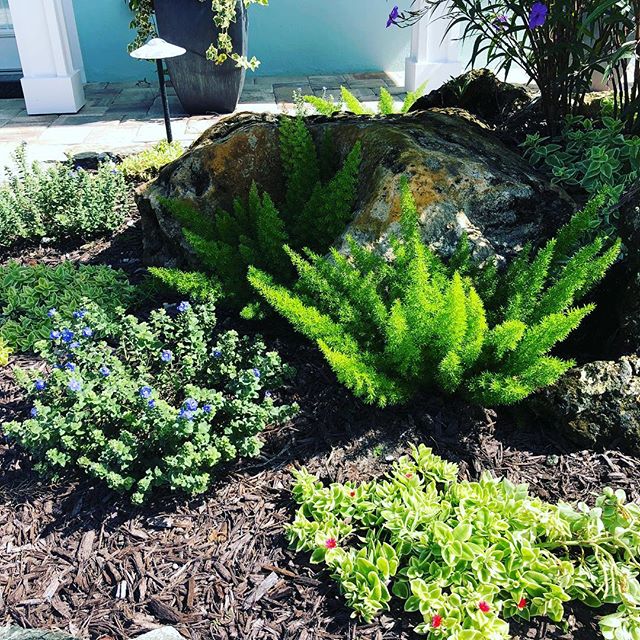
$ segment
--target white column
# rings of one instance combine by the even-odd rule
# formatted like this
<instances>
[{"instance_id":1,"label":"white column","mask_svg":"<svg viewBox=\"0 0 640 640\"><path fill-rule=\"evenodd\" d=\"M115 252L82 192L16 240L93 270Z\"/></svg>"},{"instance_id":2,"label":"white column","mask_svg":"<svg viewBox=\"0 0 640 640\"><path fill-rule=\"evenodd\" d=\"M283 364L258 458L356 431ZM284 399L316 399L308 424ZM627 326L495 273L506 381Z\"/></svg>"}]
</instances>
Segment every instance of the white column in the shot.
<instances>
[{"instance_id":1,"label":"white column","mask_svg":"<svg viewBox=\"0 0 640 640\"><path fill-rule=\"evenodd\" d=\"M461 43L458 39L460 31L458 27L450 30L448 34L444 35L448 25L447 17L449 13L446 5L440 5L435 12L429 12L417 23L412 28L412 35L410 56L405 60L405 86L407 90L413 91L426 82L426 86L429 90L436 89L451 78L462 73L464 65L461 60ZM422 9L425 5L424 0L419 0L416 4L416 9Z\"/></svg>"},{"instance_id":2,"label":"white column","mask_svg":"<svg viewBox=\"0 0 640 640\"><path fill-rule=\"evenodd\" d=\"M74 113L80 110L85 103L83 86L84 72L77 31L73 11L72 0L9 0L9 4L23 73L22 85L27 111L30 115L64 113Z\"/></svg>"}]
</instances>

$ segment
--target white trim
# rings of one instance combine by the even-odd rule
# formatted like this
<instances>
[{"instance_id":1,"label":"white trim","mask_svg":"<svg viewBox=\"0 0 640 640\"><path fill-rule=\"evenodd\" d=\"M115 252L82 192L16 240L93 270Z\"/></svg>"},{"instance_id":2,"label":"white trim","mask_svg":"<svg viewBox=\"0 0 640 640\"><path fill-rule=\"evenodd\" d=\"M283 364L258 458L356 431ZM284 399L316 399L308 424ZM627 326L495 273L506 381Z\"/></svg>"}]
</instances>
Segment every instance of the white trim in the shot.
<instances>
[{"instance_id":1,"label":"white trim","mask_svg":"<svg viewBox=\"0 0 640 640\"><path fill-rule=\"evenodd\" d=\"M83 84L85 78L76 24L73 12L72 0L9 0L9 4L24 77L21 81L28 114L74 113L80 110L85 103Z\"/></svg>"},{"instance_id":2,"label":"white trim","mask_svg":"<svg viewBox=\"0 0 640 640\"><path fill-rule=\"evenodd\" d=\"M436 89L451 78L461 74L464 66L461 60L461 44L459 40L459 29L455 28L445 35L448 24L446 17L448 12L446 5L440 5L436 10L427 14L412 27L412 35L410 56L405 59L405 86L408 91L414 91L425 82L428 89ZM425 5L424 0L419 0L416 4L416 10L424 9Z\"/></svg>"}]
</instances>

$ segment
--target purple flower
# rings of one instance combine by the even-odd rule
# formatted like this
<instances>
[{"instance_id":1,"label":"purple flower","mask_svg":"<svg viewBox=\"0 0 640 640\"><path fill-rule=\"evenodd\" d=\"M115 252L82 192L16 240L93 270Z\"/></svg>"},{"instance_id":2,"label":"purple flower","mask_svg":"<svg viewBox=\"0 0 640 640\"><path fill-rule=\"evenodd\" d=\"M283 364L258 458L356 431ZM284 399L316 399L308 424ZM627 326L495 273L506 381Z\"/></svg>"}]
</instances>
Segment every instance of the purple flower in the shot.
<instances>
[{"instance_id":1,"label":"purple flower","mask_svg":"<svg viewBox=\"0 0 640 640\"><path fill-rule=\"evenodd\" d=\"M67 362L65 365L65 369L70 370L68 371L75 372L76 368L74 364L70 362Z\"/></svg>"},{"instance_id":2,"label":"purple flower","mask_svg":"<svg viewBox=\"0 0 640 640\"><path fill-rule=\"evenodd\" d=\"M139 391L139 394L141 398L146 399L150 398L150 397L152 393L152 388L148 386L144 385L146 386L141 387Z\"/></svg>"},{"instance_id":3,"label":"purple flower","mask_svg":"<svg viewBox=\"0 0 640 640\"><path fill-rule=\"evenodd\" d=\"M51 308L47 313L48 317L51 318L52 318L57 315L57 311L55 308Z\"/></svg>"},{"instance_id":4,"label":"purple flower","mask_svg":"<svg viewBox=\"0 0 640 640\"><path fill-rule=\"evenodd\" d=\"M35 406L31 408L30 413L30 414L32 418L36 418L38 415L38 411L36 407Z\"/></svg>"},{"instance_id":5,"label":"purple flower","mask_svg":"<svg viewBox=\"0 0 640 640\"><path fill-rule=\"evenodd\" d=\"M68 384L68 387L71 391L78 392L82 389L82 384L80 380L76 378L71 378Z\"/></svg>"},{"instance_id":6,"label":"purple flower","mask_svg":"<svg viewBox=\"0 0 640 640\"><path fill-rule=\"evenodd\" d=\"M193 420L193 412L183 408L179 412L179 418L182 418L189 421Z\"/></svg>"},{"instance_id":7,"label":"purple flower","mask_svg":"<svg viewBox=\"0 0 640 640\"><path fill-rule=\"evenodd\" d=\"M60 331L56 330L52 330L51 332L50 330L50 338L51 340L55 340L59 339L61 335Z\"/></svg>"},{"instance_id":8,"label":"purple flower","mask_svg":"<svg viewBox=\"0 0 640 640\"><path fill-rule=\"evenodd\" d=\"M547 6L541 2L535 2L532 7L530 11L529 20L529 28L533 30L540 26L544 25L547 16L548 10Z\"/></svg>"},{"instance_id":9,"label":"purple flower","mask_svg":"<svg viewBox=\"0 0 640 640\"><path fill-rule=\"evenodd\" d=\"M84 327L82 330L82 335L87 338L88 338L92 337L93 333L93 330L89 327Z\"/></svg>"},{"instance_id":10,"label":"purple flower","mask_svg":"<svg viewBox=\"0 0 640 640\"><path fill-rule=\"evenodd\" d=\"M197 410L198 406L198 402L194 399L193 398L190 398L186 399L184 404L187 410L192 412Z\"/></svg>"},{"instance_id":11,"label":"purple flower","mask_svg":"<svg viewBox=\"0 0 640 640\"><path fill-rule=\"evenodd\" d=\"M35 387L37 391L43 391L46 387L46 383L45 381L41 379L37 379L35 382Z\"/></svg>"},{"instance_id":12,"label":"purple flower","mask_svg":"<svg viewBox=\"0 0 640 640\"><path fill-rule=\"evenodd\" d=\"M388 28L393 24L397 24L397 20L399 16L399 10L398 5L394 6L389 15L387 20L386 27Z\"/></svg>"},{"instance_id":13,"label":"purple flower","mask_svg":"<svg viewBox=\"0 0 640 640\"><path fill-rule=\"evenodd\" d=\"M65 328L66 329L63 329L61 333L62 339L65 343L69 343L72 342L74 336L74 332L70 330Z\"/></svg>"},{"instance_id":14,"label":"purple flower","mask_svg":"<svg viewBox=\"0 0 640 640\"><path fill-rule=\"evenodd\" d=\"M81 319L86 315L86 311L84 310L77 310L73 312L73 318L76 319Z\"/></svg>"},{"instance_id":15,"label":"purple flower","mask_svg":"<svg viewBox=\"0 0 640 640\"><path fill-rule=\"evenodd\" d=\"M105 365L102 365L99 370L100 374L105 378L109 376L111 372L109 368Z\"/></svg>"},{"instance_id":16,"label":"purple flower","mask_svg":"<svg viewBox=\"0 0 640 640\"><path fill-rule=\"evenodd\" d=\"M212 410L212 406L210 404L206 404L202 406L202 409L205 414L210 414Z\"/></svg>"},{"instance_id":17,"label":"purple flower","mask_svg":"<svg viewBox=\"0 0 640 640\"><path fill-rule=\"evenodd\" d=\"M186 301L182 301L177 307L177 311L181 313L185 312L190 308L190 304Z\"/></svg>"},{"instance_id":18,"label":"purple flower","mask_svg":"<svg viewBox=\"0 0 640 640\"><path fill-rule=\"evenodd\" d=\"M213 356L216 358L218 358L222 357L222 352L219 350L214 350L213 352Z\"/></svg>"},{"instance_id":19,"label":"purple flower","mask_svg":"<svg viewBox=\"0 0 640 640\"><path fill-rule=\"evenodd\" d=\"M149 408L154 409L156 405L156 401L154 399L150 399L147 404Z\"/></svg>"},{"instance_id":20,"label":"purple flower","mask_svg":"<svg viewBox=\"0 0 640 640\"><path fill-rule=\"evenodd\" d=\"M508 21L508 20L507 16L503 14L503 15L496 16L493 21L493 25L497 32L498 31L499 31L507 25Z\"/></svg>"},{"instance_id":21,"label":"purple flower","mask_svg":"<svg viewBox=\"0 0 640 640\"><path fill-rule=\"evenodd\" d=\"M172 352L169 350L163 350L161 353L161 360L166 363L171 362L173 355L172 357Z\"/></svg>"},{"instance_id":22,"label":"purple flower","mask_svg":"<svg viewBox=\"0 0 640 640\"><path fill-rule=\"evenodd\" d=\"M254 368L252 371L254 376L259 379L261 376L261 374L258 368Z\"/></svg>"}]
</instances>

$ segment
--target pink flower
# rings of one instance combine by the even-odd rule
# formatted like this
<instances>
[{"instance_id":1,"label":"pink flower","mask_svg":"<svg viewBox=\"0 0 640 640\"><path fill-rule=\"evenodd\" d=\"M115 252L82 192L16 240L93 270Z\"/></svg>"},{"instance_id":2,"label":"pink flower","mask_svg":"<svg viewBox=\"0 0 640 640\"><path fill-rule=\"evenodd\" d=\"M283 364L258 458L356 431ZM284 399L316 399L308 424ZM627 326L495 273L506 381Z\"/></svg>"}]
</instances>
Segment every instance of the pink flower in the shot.
<instances>
[{"instance_id":1,"label":"pink flower","mask_svg":"<svg viewBox=\"0 0 640 640\"><path fill-rule=\"evenodd\" d=\"M439 628L442 624L443 620L442 616L436 614L432 617L431 624L432 628Z\"/></svg>"},{"instance_id":2,"label":"pink flower","mask_svg":"<svg viewBox=\"0 0 640 640\"><path fill-rule=\"evenodd\" d=\"M487 613L489 612L491 608L489 604L485 601L481 601L478 603L478 607L483 613Z\"/></svg>"},{"instance_id":3,"label":"pink flower","mask_svg":"<svg viewBox=\"0 0 640 640\"><path fill-rule=\"evenodd\" d=\"M405 476L406 478L411 479L413 476L413 474L411 473L406 473Z\"/></svg>"},{"instance_id":4,"label":"pink flower","mask_svg":"<svg viewBox=\"0 0 640 640\"><path fill-rule=\"evenodd\" d=\"M523 610L527 606L528 602L527 601L524 597L520 599L517 605L517 606L519 610Z\"/></svg>"},{"instance_id":5,"label":"pink flower","mask_svg":"<svg viewBox=\"0 0 640 640\"><path fill-rule=\"evenodd\" d=\"M328 538L325 542L325 547L328 549L333 549L337 547L337 542L335 538Z\"/></svg>"}]
</instances>

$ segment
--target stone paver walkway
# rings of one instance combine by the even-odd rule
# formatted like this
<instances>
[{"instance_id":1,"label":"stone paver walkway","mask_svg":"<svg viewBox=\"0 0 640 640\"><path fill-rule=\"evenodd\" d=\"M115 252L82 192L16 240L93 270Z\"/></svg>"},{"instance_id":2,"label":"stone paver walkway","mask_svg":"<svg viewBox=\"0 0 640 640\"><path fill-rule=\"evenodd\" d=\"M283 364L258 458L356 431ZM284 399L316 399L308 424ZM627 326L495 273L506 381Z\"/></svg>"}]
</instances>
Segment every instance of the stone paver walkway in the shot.
<instances>
[{"instance_id":1,"label":"stone paver walkway","mask_svg":"<svg viewBox=\"0 0 640 640\"><path fill-rule=\"evenodd\" d=\"M24 101L18 99L0 100L0 168L10 163L11 152L22 142L27 142L28 158L42 161L63 160L66 153L74 154L87 151L109 151L132 152L165 138L165 133L161 102L157 85L138 83L105 83L85 85L87 104L78 114L31 116L26 114ZM400 101L404 99L405 89L397 83L402 80L389 73L365 73L322 76L274 77L248 77L237 111L277 112L291 104L293 91L322 96L325 92L338 98L340 85L344 85L363 102L376 102L381 85L385 87ZM169 100L175 139L187 146L217 120L218 116L189 116L184 113L174 91L169 87Z\"/></svg>"}]
</instances>

